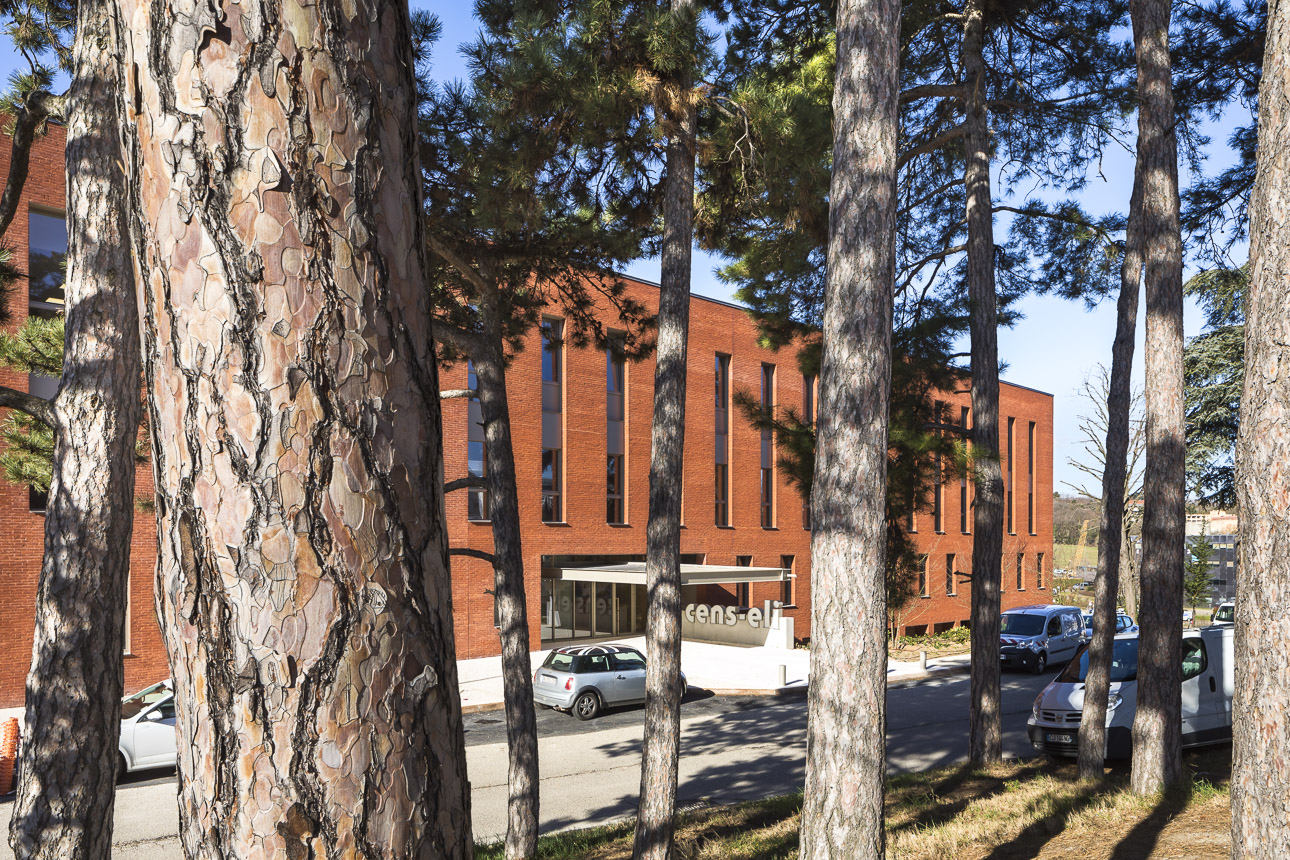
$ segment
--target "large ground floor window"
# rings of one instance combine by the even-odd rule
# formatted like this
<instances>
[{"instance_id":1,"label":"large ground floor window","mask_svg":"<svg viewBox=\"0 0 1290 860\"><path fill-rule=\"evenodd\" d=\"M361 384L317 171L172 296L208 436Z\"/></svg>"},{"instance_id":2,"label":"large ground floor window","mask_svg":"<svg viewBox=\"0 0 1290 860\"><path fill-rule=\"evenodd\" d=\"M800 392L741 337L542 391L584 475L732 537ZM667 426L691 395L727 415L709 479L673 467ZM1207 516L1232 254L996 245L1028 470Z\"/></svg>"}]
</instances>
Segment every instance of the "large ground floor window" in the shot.
<instances>
[{"instance_id":1,"label":"large ground floor window","mask_svg":"<svg viewBox=\"0 0 1290 860\"><path fill-rule=\"evenodd\" d=\"M543 578L541 584L542 617L541 636L544 642L643 634L646 628L646 590L644 586L613 583L565 581Z\"/></svg>"}]
</instances>

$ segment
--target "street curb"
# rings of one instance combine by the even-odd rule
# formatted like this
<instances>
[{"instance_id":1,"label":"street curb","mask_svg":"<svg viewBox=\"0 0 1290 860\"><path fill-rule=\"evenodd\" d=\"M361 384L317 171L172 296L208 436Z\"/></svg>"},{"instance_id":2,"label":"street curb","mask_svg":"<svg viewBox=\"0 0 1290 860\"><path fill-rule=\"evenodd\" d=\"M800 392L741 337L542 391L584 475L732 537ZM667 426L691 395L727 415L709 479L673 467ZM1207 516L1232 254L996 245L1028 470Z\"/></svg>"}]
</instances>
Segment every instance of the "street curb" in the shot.
<instances>
[{"instance_id":1,"label":"street curb","mask_svg":"<svg viewBox=\"0 0 1290 860\"><path fill-rule=\"evenodd\" d=\"M770 689L762 688L704 688L696 686L692 689L703 689L715 696L734 696L778 698L788 699L805 698L809 690L809 683L787 687ZM937 678L970 673L970 665L956 665L916 674L908 675L887 681L888 688L910 686ZM462 715L491 712L503 709L504 705L501 701L462 706Z\"/></svg>"}]
</instances>

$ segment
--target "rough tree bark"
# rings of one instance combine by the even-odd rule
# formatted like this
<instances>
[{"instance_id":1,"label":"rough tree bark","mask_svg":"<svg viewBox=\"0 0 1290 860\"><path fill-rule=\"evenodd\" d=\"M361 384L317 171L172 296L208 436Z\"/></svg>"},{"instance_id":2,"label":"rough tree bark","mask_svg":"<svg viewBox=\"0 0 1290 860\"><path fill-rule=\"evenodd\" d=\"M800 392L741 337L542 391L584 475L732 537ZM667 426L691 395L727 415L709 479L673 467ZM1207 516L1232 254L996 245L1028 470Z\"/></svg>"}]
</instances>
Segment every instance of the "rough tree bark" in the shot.
<instances>
[{"instance_id":1,"label":"rough tree bark","mask_svg":"<svg viewBox=\"0 0 1290 860\"><path fill-rule=\"evenodd\" d=\"M668 860L673 852L676 797L679 773L681 612L680 575L681 478L683 461L688 329L694 217L696 110L691 96L692 72L688 68L676 74L671 83L673 102L660 111L666 139L659 309L649 483L649 509L646 538L647 632L646 702L638 817L634 841L634 860ZM672 15L693 15L694 0L671 0Z\"/></svg>"},{"instance_id":2,"label":"rough tree bark","mask_svg":"<svg viewBox=\"0 0 1290 860\"><path fill-rule=\"evenodd\" d=\"M1132 790L1139 794L1152 794L1181 778L1181 681L1182 583L1185 513L1184 467L1182 246L1180 233L1176 135L1169 49L1170 0L1135 0L1131 5L1139 90L1138 163L1142 171L1142 237L1145 273L1146 329L1145 355L1146 449L1139 652L1136 713L1133 728Z\"/></svg>"},{"instance_id":3,"label":"rough tree bark","mask_svg":"<svg viewBox=\"0 0 1290 860\"><path fill-rule=\"evenodd\" d=\"M1131 377L1142 268L1141 224L1141 172L1135 164L1135 178L1131 197L1121 272L1121 284L1107 398L1107 428L1102 480L1102 503L1094 597L1094 633L1090 646L1079 740L1078 766L1081 779L1100 778L1104 773L1106 721L1121 558L1130 435Z\"/></svg>"},{"instance_id":4,"label":"rough tree bark","mask_svg":"<svg viewBox=\"0 0 1290 860\"><path fill-rule=\"evenodd\" d=\"M138 320L122 158L120 44L115 2L84 0L78 6L66 148L68 244L66 350L62 383L52 406L55 450L46 519L44 556L37 596L32 662L27 681L24 742L22 747L19 791L8 836L18 859L81 860L110 857L123 676L124 627L134 500L134 448L140 409Z\"/></svg>"},{"instance_id":5,"label":"rough tree bark","mask_svg":"<svg viewBox=\"0 0 1290 860\"><path fill-rule=\"evenodd\" d=\"M967 274L970 307L972 447L976 487L974 506L971 591L970 762L977 767L1002 760L999 652L1003 531L1003 484L999 453L998 409L999 391L997 331L990 151L984 59L985 0L969 0L965 6L962 60L966 87L965 110Z\"/></svg>"},{"instance_id":6,"label":"rough tree bark","mask_svg":"<svg viewBox=\"0 0 1290 860\"><path fill-rule=\"evenodd\" d=\"M536 856L539 807L539 778L536 716L533 701L528 619L525 592L518 498L505 375L504 343L495 290L485 290L480 298L484 329L479 351L472 356L478 384L478 394L485 435L486 474L493 545L495 579L494 592L500 623L504 701L508 748L508 814L504 854L512 860Z\"/></svg>"},{"instance_id":7,"label":"rough tree bark","mask_svg":"<svg viewBox=\"0 0 1290 860\"><path fill-rule=\"evenodd\" d=\"M817 452L812 491L812 626L814 641L808 707L807 758L800 845L802 858L879 858L885 855L884 815L886 667L886 497L895 244L900 0L847 0L837 10L837 66L834 99L834 147Z\"/></svg>"},{"instance_id":8,"label":"rough tree bark","mask_svg":"<svg viewBox=\"0 0 1290 860\"><path fill-rule=\"evenodd\" d=\"M159 557L157 600L178 700L180 837L187 857L469 857L473 850L447 566L438 381L424 279L410 29L407 4L372 0L269 3L243 0L232 15L196 0L156 4L123 0L130 146L127 163L140 239L141 303L157 485Z\"/></svg>"},{"instance_id":9,"label":"rough tree bark","mask_svg":"<svg viewBox=\"0 0 1290 860\"><path fill-rule=\"evenodd\" d=\"M1267 43L1259 97L1258 165L1251 206L1251 281L1245 304L1246 367L1237 450L1237 486L1240 512L1241 577L1236 601L1234 735L1232 793L1232 858L1290 858L1290 719L1286 706L1290 681L1290 548L1290 495L1285 468L1290 458L1290 320L1285 310L1290 304L1290 12L1284 0L1273 0L1268 7Z\"/></svg>"}]
</instances>

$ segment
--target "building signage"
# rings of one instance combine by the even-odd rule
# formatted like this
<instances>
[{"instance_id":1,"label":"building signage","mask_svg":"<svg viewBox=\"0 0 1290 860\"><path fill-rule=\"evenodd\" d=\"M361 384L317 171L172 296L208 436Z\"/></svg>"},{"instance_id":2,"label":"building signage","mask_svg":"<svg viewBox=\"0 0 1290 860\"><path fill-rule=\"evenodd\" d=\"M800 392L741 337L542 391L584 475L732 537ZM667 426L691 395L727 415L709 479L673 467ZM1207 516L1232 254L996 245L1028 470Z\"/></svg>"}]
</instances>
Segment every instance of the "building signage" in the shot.
<instances>
[{"instance_id":1,"label":"building signage","mask_svg":"<svg viewBox=\"0 0 1290 860\"><path fill-rule=\"evenodd\" d=\"M741 615L739 607L701 604L688 604L684 611L685 620L692 623L734 626L744 620L751 628L776 628L782 613L782 601L764 601L764 608L751 607Z\"/></svg>"}]
</instances>

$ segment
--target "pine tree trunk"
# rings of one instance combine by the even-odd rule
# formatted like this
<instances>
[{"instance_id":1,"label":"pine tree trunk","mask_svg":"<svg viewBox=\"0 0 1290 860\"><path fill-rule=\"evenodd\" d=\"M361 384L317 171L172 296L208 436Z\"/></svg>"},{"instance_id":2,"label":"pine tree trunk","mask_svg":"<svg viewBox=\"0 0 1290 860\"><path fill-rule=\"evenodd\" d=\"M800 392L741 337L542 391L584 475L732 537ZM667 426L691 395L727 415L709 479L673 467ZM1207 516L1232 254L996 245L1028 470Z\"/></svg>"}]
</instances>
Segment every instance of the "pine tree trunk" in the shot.
<instances>
[{"instance_id":1,"label":"pine tree trunk","mask_svg":"<svg viewBox=\"0 0 1290 860\"><path fill-rule=\"evenodd\" d=\"M532 686L528 620L523 573L523 562L515 467L506 387L502 331L495 298L486 293L481 302L486 329L482 353L472 356L478 383L478 393L485 434L486 469L495 572L494 598L497 603L502 651L502 677L508 748L508 819L504 854L511 860L536 856L539 806L539 781L537 729Z\"/></svg>"},{"instance_id":2,"label":"pine tree trunk","mask_svg":"<svg viewBox=\"0 0 1290 860\"><path fill-rule=\"evenodd\" d=\"M1135 165L1135 177L1126 230L1125 253L1121 269L1121 290L1117 305L1117 322L1113 343L1107 407L1107 429L1102 485L1102 503L1094 600L1094 634L1088 650L1089 660L1079 738L1078 768L1082 779L1100 778L1104 771L1107 710L1121 560L1126 488L1127 459L1130 436L1131 377L1142 267L1141 225L1141 172Z\"/></svg>"},{"instance_id":3,"label":"pine tree trunk","mask_svg":"<svg viewBox=\"0 0 1290 860\"><path fill-rule=\"evenodd\" d=\"M681 615L680 570L681 481L683 458L691 257L693 241L696 111L689 97L693 77L688 70L677 75L672 84L680 97L663 113L667 138L663 200L660 290L646 544L647 612L647 657L645 718L638 817L634 842L634 860L668 860L672 857L679 764ZM672 15L693 16L693 0L671 0Z\"/></svg>"},{"instance_id":4,"label":"pine tree trunk","mask_svg":"<svg viewBox=\"0 0 1290 860\"><path fill-rule=\"evenodd\" d=\"M1120 574L1120 588L1126 612L1133 618L1138 619L1139 574L1137 569L1136 556L1132 542L1131 526L1126 516L1121 543Z\"/></svg>"},{"instance_id":5,"label":"pine tree trunk","mask_svg":"<svg viewBox=\"0 0 1290 860\"><path fill-rule=\"evenodd\" d=\"M990 150L983 53L985 19L984 0L971 0L966 4L962 58L967 93L965 105L967 272L970 311L972 447L976 484L974 507L971 592L970 761L974 767L1000 761L1002 754L1000 691L1000 597L1003 532L1003 483L999 455L999 387Z\"/></svg>"},{"instance_id":6,"label":"pine tree trunk","mask_svg":"<svg viewBox=\"0 0 1290 860\"><path fill-rule=\"evenodd\" d=\"M807 760L800 843L801 858L880 858L885 856L884 803L886 704L886 499L896 207L896 148L898 128L899 0L846 0L836 10L838 58L834 96L834 148L817 453L812 488L812 660L808 707Z\"/></svg>"},{"instance_id":7,"label":"pine tree trunk","mask_svg":"<svg viewBox=\"0 0 1290 860\"><path fill-rule=\"evenodd\" d=\"M1142 171L1142 236L1145 272L1146 338L1145 348L1146 450L1138 681L1133 737L1132 790L1139 794L1153 794L1181 778L1181 681L1182 583L1185 513L1184 478L1182 263L1174 103L1172 93L1168 38L1170 0L1134 0L1131 7L1137 59L1139 102L1138 162Z\"/></svg>"},{"instance_id":8,"label":"pine tree trunk","mask_svg":"<svg viewBox=\"0 0 1290 860\"><path fill-rule=\"evenodd\" d=\"M1287 487L1286 466L1290 458L1290 323L1285 310L1290 304L1290 33L1290 16L1283 0L1269 3L1266 50L1259 99L1258 167L1251 204L1250 284L1245 303L1245 377L1237 451L1237 489L1239 493L1241 570L1236 601L1234 735L1231 793L1233 858L1290 858L1290 718L1286 706L1290 688L1290 632L1285 621L1290 615L1290 492Z\"/></svg>"},{"instance_id":9,"label":"pine tree trunk","mask_svg":"<svg viewBox=\"0 0 1290 860\"><path fill-rule=\"evenodd\" d=\"M177 695L180 838L188 858L317 857L470 857L473 850L446 552L438 379L425 287L410 25L404 3L242 3L236 16L190 0L158 5L126 0L130 182L142 248L144 349L154 441L159 547L157 602Z\"/></svg>"},{"instance_id":10,"label":"pine tree trunk","mask_svg":"<svg viewBox=\"0 0 1290 860\"><path fill-rule=\"evenodd\" d=\"M68 245L66 352L61 386L54 404L55 452L45 527L45 549L38 591L31 669L28 678L19 792L10 827L10 842L18 859L81 860L110 857L123 676L124 626L134 499L134 448L140 415L138 319L121 146L120 42L115 3L85 0L78 5L74 74L70 95L66 146Z\"/></svg>"}]
</instances>

